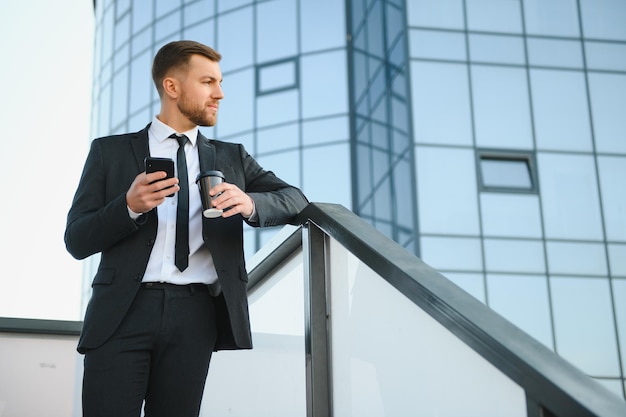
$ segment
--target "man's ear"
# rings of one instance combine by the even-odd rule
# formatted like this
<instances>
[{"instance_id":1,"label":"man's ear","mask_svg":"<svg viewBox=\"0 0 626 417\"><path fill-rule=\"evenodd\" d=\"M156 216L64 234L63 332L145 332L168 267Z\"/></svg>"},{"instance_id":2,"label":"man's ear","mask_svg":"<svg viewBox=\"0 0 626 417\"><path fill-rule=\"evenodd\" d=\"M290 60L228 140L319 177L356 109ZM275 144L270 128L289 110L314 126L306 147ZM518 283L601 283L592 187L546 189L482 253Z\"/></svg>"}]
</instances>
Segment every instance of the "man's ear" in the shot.
<instances>
[{"instance_id":1,"label":"man's ear","mask_svg":"<svg viewBox=\"0 0 626 417\"><path fill-rule=\"evenodd\" d=\"M165 77L163 80L163 85L162 83L164 94L170 97L171 98L177 98L180 90L178 80L172 77Z\"/></svg>"}]
</instances>

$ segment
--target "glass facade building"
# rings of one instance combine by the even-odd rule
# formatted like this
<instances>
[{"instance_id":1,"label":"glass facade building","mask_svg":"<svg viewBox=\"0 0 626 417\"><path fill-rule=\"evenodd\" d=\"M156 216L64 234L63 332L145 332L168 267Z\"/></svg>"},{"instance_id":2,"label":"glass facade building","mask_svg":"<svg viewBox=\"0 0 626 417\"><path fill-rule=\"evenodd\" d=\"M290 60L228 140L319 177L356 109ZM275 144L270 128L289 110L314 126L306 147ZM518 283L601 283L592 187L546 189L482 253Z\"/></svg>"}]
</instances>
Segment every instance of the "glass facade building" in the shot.
<instances>
[{"instance_id":1,"label":"glass facade building","mask_svg":"<svg viewBox=\"0 0 626 417\"><path fill-rule=\"evenodd\" d=\"M625 397L626 351L626 151L626 1L610 0L98 0L95 7L96 23L92 131L93 137L142 129L159 110L159 99L150 77L151 58L165 42L191 38L215 47L222 54L224 96L217 126L202 131L209 137L242 143L261 164L305 191L310 200L342 204L444 274L448 278L620 396ZM276 232L246 229L246 252L251 255Z\"/></svg>"}]
</instances>

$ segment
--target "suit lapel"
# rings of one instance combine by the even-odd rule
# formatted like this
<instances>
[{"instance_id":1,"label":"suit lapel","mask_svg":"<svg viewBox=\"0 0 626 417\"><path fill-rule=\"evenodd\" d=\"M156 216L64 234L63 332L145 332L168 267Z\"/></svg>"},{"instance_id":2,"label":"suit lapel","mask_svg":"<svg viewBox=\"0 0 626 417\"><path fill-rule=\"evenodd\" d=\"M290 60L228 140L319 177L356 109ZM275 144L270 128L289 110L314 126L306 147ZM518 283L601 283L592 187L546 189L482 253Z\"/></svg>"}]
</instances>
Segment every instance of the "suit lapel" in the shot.
<instances>
[{"instance_id":1,"label":"suit lapel","mask_svg":"<svg viewBox=\"0 0 626 417\"><path fill-rule=\"evenodd\" d=\"M201 172L212 170L215 170L216 158L215 146L205 137L198 131L198 136L197 140L200 171Z\"/></svg>"},{"instance_id":2,"label":"suit lapel","mask_svg":"<svg viewBox=\"0 0 626 417\"><path fill-rule=\"evenodd\" d=\"M131 144L134 156L138 166L141 171L145 170L145 159L149 154L149 149L148 130L151 124L148 124L144 129L140 131L135 133L131 138Z\"/></svg>"}]
</instances>

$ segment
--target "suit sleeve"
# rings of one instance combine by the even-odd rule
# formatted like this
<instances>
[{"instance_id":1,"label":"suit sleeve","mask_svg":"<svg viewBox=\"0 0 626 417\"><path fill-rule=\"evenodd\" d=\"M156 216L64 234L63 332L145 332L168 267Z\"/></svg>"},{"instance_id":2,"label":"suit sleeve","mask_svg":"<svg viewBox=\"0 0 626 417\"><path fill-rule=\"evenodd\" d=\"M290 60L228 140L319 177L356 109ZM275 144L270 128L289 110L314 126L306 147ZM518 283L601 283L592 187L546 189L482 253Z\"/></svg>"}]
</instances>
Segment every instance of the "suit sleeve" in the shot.
<instances>
[{"instance_id":1,"label":"suit sleeve","mask_svg":"<svg viewBox=\"0 0 626 417\"><path fill-rule=\"evenodd\" d=\"M112 178L108 175L102 148L101 140L93 140L75 196L68 214L65 233L65 242L68 252L77 259L82 259L111 247L121 240L137 231L139 227L138 223L131 219L128 213L125 192L129 184L120 184L124 187L116 189L111 187Z\"/></svg>"},{"instance_id":2,"label":"suit sleeve","mask_svg":"<svg viewBox=\"0 0 626 417\"><path fill-rule=\"evenodd\" d=\"M248 154L241 144L239 150L245 174L245 192L249 194L254 201L258 218L257 223L249 223L253 226L265 227L288 224L292 224L296 215L308 205L308 201L300 189L289 184L277 177L273 172L264 170L253 157Z\"/></svg>"}]
</instances>

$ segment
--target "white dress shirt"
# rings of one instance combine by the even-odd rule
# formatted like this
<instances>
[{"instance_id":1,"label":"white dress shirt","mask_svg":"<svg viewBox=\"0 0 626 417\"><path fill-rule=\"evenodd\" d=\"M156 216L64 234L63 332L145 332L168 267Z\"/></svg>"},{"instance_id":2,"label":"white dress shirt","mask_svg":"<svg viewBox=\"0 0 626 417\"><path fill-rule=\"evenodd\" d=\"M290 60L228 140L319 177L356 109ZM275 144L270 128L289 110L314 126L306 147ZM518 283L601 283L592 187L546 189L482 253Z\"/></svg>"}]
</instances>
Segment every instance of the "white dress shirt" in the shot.
<instances>
[{"instance_id":1,"label":"white dress shirt","mask_svg":"<svg viewBox=\"0 0 626 417\"><path fill-rule=\"evenodd\" d=\"M211 284L217 280L217 274L211 254L204 244L202 236L202 208L200 196L195 180L200 171L197 142L198 127L186 132L177 132L173 129L155 117L148 131L150 155L154 157L164 157L173 159L176 165L176 155L179 146L177 140L168 137L174 133L185 134L189 140L185 146L189 185L189 266L181 273L174 264L177 202L177 194L171 197L167 197L163 203L157 206L158 226L156 238L142 282L165 282L182 285L193 283ZM179 169L175 166L176 176Z\"/></svg>"}]
</instances>

